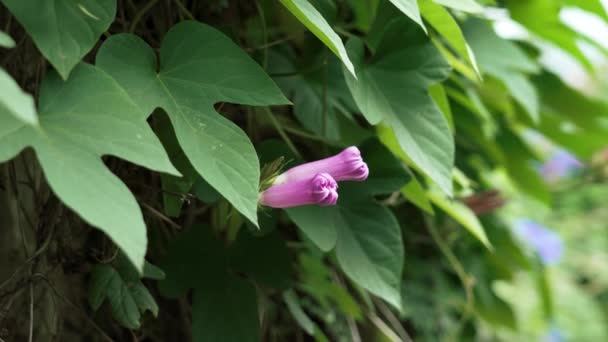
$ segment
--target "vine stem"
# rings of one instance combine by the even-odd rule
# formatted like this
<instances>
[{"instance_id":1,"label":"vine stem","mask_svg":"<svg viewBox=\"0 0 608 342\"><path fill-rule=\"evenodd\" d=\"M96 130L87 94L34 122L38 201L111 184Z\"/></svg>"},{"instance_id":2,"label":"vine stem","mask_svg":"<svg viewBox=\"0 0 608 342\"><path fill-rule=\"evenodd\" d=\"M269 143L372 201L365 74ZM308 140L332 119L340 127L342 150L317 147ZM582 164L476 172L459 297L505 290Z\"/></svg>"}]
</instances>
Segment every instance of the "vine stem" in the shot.
<instances>
[{"instance_id":1,"label":"vine stem","mask_svg":"<svg viewBox=\"0 0 608 342\"><path fill-rule=\"evenodd\" d=\"M296 156L300 159L302 159L302 156L293 143L279 122L271 111L267 108L263 108L263 110L267 115L269 119L281 137Z\"/></svg>"},{"instance_id":2,"label":"vine stem","mask_svg":"<svg viewBox=\"0 0 608 342\"><path fill-rule=\"evenodd\" d=\"M189 19L191 20L195 20L194 16L193 15L185 6L181 1L182 0L174 0L174 1L177 5L180 11L182 11L185 16Z\"/></svg>"},{"instance_id":3,"label":"vine stem","mask_svg":"<svg viewBox=\"0 0 608 342\"><path fill-rule=\"evenodd\" d=\"M150 0L149 2L136 13L134 17L131 25L129 29L129 33L133 33L139 22L145 14L148 11L159 1L157 0Z\"/></svg>"},{"instance_id":4,"label":"vine stem","mask_svg":"<svg viewBox=\"0 0 608 342\"><path fill-rule=\"evenodd\" d=\"M459 260L454 254L446 242L437 230L433 222L425 214L424 218L426 227L434 241L437 245L442 253L447 259L459 278L465 291L466 301L465 310L460 319L458 327L455 331L453 337L448 339L452 341L456 341L458 336L464 325L473 311L474 301L473 291L474 280L471 276L467 274Z\"/></svg>"}]
</instances>

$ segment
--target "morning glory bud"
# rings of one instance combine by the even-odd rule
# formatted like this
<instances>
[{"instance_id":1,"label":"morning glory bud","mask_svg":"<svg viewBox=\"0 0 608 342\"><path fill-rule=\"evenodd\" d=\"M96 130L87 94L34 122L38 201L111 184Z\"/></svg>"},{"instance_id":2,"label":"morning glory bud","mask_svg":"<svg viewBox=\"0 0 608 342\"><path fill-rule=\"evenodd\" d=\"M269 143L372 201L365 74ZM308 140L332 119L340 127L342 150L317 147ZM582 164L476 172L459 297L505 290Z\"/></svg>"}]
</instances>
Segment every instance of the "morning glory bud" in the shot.
<instances>
[{"instance_id":1,"label":"morning glory bud","mask_svg":"<svg viewBox=\"0 0 608 342\"><path fill-rule=\"evenodd\" d=\"M275 208L286 208L314 204L324 206L335 205L338 199L337 184L333 177L329 174L325 173L321 173L307 179L292 181L291 182L272 186L260 194L260 204Z\"/></svg>"},{"instance_id":2,"label":"morning glory bud","mask_svg":"<svg viewBox=\"0 0 608 342\"><path fill-rule=\"evenodd\" d=\"M517 235L534 249L538 254L544 264L547 265L555 264L560 260L563 253L563 243L558 233L555 232L529 219L518 219L515 224Z\"/></svg>"},{"instance_id":3,"label":"morning glory bud","mask_svg":"<svg viewBox=\"0 0 608 342\"><path fill-rule=\"evenodd\" d=\"M361 153L357 147L352 146L347 148L340 153L334 156L316 161L303 164L292 168L280 175L275 179L274 184L279 184L290 183L294 181L309 179L319 173L326 173L332 176L337 181L361 181L366 180L369 174L369 170L366 163L362 160Z\"/></svg>"}]
</instances>

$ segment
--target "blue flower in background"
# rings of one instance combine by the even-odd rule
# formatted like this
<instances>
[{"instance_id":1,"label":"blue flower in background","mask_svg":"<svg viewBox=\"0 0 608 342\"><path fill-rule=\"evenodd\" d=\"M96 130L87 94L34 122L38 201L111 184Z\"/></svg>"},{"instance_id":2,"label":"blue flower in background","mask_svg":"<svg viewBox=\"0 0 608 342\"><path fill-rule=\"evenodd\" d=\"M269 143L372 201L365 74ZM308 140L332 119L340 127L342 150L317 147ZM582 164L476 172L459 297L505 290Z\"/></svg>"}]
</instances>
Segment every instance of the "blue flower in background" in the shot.
<instances>
[{"instance_id":1,"label":"blue flower in background","mask_svg":"<svg viewBox=\"0 0 608 342\"><path fill-rule=\"evenodd\" d=\"M524 218L526 219L518 219L515 223L515 227L517 235L534 249L538 254L545 265L549 265L557 263L561 258L564 249L563 242L559 234L541 225L530 219Z\"/></svg>"},{"instance_id":2,"label":"blue flower in background","mask_svg":"<svg viewBox=\"0 0 608 342\"><path fill-rule=\"evenodd\" d=\"M554 326L552 326L547 332L544 337L543 336L542 342L561 342L565 341L565 340L562 334L558 328Z\"/></svg>"},{"instance_id":3,"label":"blue flower in background","mask_svg":"<svg viewBox=\"0 0 608 342\"><path fill-rule=\"evenodd\" d=\"M578 159L568 152L560 149L555 152L549 160L540 167L540 173L545 180L551 183L559 180L581 169L583 165Z\"/></svg>"}]
</instances>

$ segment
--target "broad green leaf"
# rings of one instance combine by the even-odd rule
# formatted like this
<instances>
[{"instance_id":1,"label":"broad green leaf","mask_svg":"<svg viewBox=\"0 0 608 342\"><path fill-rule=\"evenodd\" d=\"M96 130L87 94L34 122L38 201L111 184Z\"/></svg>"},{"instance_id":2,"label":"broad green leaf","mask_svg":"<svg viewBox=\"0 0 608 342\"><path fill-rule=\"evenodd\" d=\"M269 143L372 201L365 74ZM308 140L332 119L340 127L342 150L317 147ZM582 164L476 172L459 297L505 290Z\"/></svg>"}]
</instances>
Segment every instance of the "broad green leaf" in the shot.
<instances>
[{"instance_id":1,"label":"broad green leaf","mask_svg":"<svg viewBox=\"0 0 608 342\"><path fill-rule=\"evenodd\" d=\"M329 230L337 232L336 253L338 261L345 274L355 282L372 293L382 298L397 308L400 308L400 295L399 291L404 254L401 236L401 230L396 220L390 210L370 200L364 201L340 200L337 206L329 207L307 206L289 209L287 212L296 225L305 232ZM321 245L313 239L319 246L328 249L329 243ZM292 214L297 211L297 215Z\"/></svg>"},{"instance_id":2,"label":"broad green leaf","mask_svg":"<svg viewBox=\"0 0 608 342\"><path fill-rule=\"evenodd\" d=\"M186 21L176 25L165 36L160 52L160 67L157 73L155 52L142 40L134 35L124 34L113 36L104 43L97 56L97 64L109 73L122 85L144 113L148 114L158 107L163 108L168 114L182 149L198 173L248 219L257 225L257 210L259 179L259 161L249 138L238 126L218 113L213 106L219 102L230 102L248 105L268 105L288 103L278 88L259 66L226 36L213 28L197 22Z\"/></svg>"},{"instance_id":3,"label":"broad green leaf","mask_svg":"<svg viewBox=\"0 0 608 342\"><path fill-rule=\"evenodd\" d=\"M84 56L92 49L102 33L106 31L114 19L116 11L116 0L47 0L43 1L33 0L1 0L4 4L23 26L32 38L38 48L60 74L63 79L67 79L71 71Z\"/></svg>"},{"instance_id":4,"label":"broad green leaf","mask_svg":"<svg viewBox=\"0 0 608 342\"><path fill-rule=\"evenodd\" d=\"M390 210L383 206L373 202L361 202L344 205L340 205L336 208L331 208L333 214L325 217L331 217L338 231L338 238L336 248L336 254L340 266L347 276L364 288L385 300L396 308L401 309L400 286L404 255L401 233L401 228Z\"/></svg>"},{"instance_id":5,"label":"broad green leaf","mask_svg":"<svg viewBox=\"0 0 608 342\"><path fill-rule=\"evenodd\" d=\"M316 206L303 206L286 209L286 211L291 220L295 222L299 229L320 249L325 252L332 250L335 247L338 236L338 232L335 223L333 222L334 218L324 216L328 212L327 208Z\"/></svg>"},{"instance_id":6,"label":"broad green leaf","mask_svg":"<svg viewBox=\"0 0 608 342\"><path fill-rule=\"evenodd\" d=\"M419 9L417 0L389 0L392 4L404 14L416 23L426 32L426 28L422 20Z\"/></svg>"},{"instance_id":7,"label":"broad green leaf","mask_svg":"<svg viewBox=\"0 0 608 342\"><path fill-rule=\"evenodd\" d=\"M15 47L15 41L6 33L2 31L0 31L0 47L7 48L11 48Z\"/></svg>"},{"instance_id":8,"label":"broad green leaf","mask_svg":"<svg viewBox=\"0 0 608 342\"><path fill-rule=\"evenodd\" d=\"M139 206L127 187L107 169L101 159L101 155L113 155L153 170L178 175L178 171L172 166L161 144L145 121L146 115L142 113L120 86L108 75L95 67L83 63L75 69L68 81L63 81L53 72L42 82L39 107L39 128L27 125L10 115L0 115L0 161L6 161L28 146L33 147L52 190L66 205L77 213L88 223L102 230L117 244L138 269L142 270L147 241L145 224Z\"/></svg>"},{"instance_id":9,"label":"broad green leaf","mask_svg":"<svg viewBox=\"0 0 608 342\"><path fill-rule=\"evenodd\" d=\"M347 83L359 108L369 122L375 125L383 122L393 129L402 149L413 162L448 194L452 194L451 170L454 160L454 141L446 118L439 110L427 92L430 86L444 79L448 75L450 67L426 36L414 26L402 19L388 23L374 55L368 63L364 63L364 46L362 41L355 39L348 42L348 49L357 68L358 80L345 73Z\"/></svg>"},{"instance_id":10,"label":"broad green leaf","mask_svg":"<svg viewBox=\"0 0 608 342\"><path fill-rule=\"evenodd\" d=\"M345 49L342 41L323 17L308 0L279 0L304 26L305 26L318 38L337 56L341 59L345 67L351 74L355 75L354 67Z\"/></svg>"},{"instance_id":11,"label":"broad green leaf","mask_svg":"<svg viewBox=\"0 0 608 342\"><path fill-rule=\"evenodd\" d=\"M170 243L168 255L163 264L167 276L165 280L160 282L161 294L172 297L177 297L185 294L189 288L193 288L192 321L192 332L194 341L216 341L253 342L259 340L259 321L256 290L254 286L248 282L235 276L229 266L229 251L225 249L222 242L214 238L209 227L203 226L193 226L190 231L181 234ZM269 269L273 265L266 265Z\"/></svg>"},{"instance_id":12,"label":"broad green leaf","mask_svg":"<svg viewBox=\"0 0 608 342\"><path fill-rule=\"evenodd\" d=\"M120 253L113 264L97 264L93 266L89 288L88 300L93 310L97 311L106 299L110 302L113 317L123 326L132 329L136 329L140 327L141 316L149 309L155 317L158 315L158 305L148 290L141 281L138 270L134 268L130 261ZM155 266L145 262L144 269L148 270L150 278L161 279L164 275L161 270Z\"/></svg>"},{"instance_id":13,"label":"broad green leaf","mask_svg":"<svg viewBox=\"0 0 608 342\"><path fill-rule=\"evenodd\" d=\"M0 69L0 123L2 120L1 116L8 116L10 115L22 122L29 125L38 125L38 119L35 106L34 101L31 95L23 91L15 81L4 69ZM2 131L0 128L0 134Z\"/></svg>"},{"instance_id":14,"label":"broad green leaf","mask_svg":"<svg viewBox=\"0 0 608 342\"><path fill-rule=\"evenodd\" d=\"M474 0L433 0L435 3L458 10L465 12L472 13L477 14L475 13L480 13L483 11L483 7Z\"/></svg>"},{"instance_id":15,"label":"broad green leaf","mask_svg":"<svg viewBox=\"0 0 608 342\"><path fill-rule=\"evenodd\" d=\"M510 95L522 106L534 122L538 122L539 118L539 99L536 89L526 75L539 72L539 66L530 58L514 43L499 37L493 30L489 24L479 19L475 19L467 21L464 27L465 34L470 45L475 54L479 67L482 73L490 75L500 80L508 90Z\"/></svg>"},{"instance_id":16,"label":"broad green leaf","mask_svg":"<svg viewBox=\"0 0 608 342\"><path fill-rule=\"evenodd\" d=\"M445 197L440 193L430 190L427 195L431 202L467 229L470 233L488 248L493 249L487 237L484 229L474 212L462 203L451 200Z\"/></svg>"},{"instance_id":17,"label":"broad green leaf","mask_svg":"<svg viewBox=\"0 0 608 342\"><path fill-rule=\"evenodd\" d=\"M447 42L478 74L479 72L473 53L468 46L463 34L455 19L452 16L446 9L430 0L421 0L419 3L421 12L423 17Z\"/></svg>"}]
</instances>

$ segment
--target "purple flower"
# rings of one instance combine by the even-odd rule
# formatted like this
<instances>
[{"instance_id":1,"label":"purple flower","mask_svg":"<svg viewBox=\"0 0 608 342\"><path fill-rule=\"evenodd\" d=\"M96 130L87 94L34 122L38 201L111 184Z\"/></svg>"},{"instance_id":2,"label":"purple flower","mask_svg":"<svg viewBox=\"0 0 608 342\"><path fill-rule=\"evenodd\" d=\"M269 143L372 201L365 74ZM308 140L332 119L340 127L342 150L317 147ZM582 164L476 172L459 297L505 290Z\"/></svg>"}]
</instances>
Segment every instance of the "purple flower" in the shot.
<instances>
[{"instance_id":1,"label":"purple flower","mask_svg":"<svg viewBox=\"0 0 608 342\"><path fill-rule=\"evenodd\" d=\"M558 150L547 162L540 167L540 172L542 176L546 181L551 182L555 182L567 176L573 172L583 167L583 164L571 154L564 150Z\"/></svg>"},{"instance_id":2,"label":"purple flower","mask_svg":"<svg viewBox=\"0 0 608 342\"><path fill-rule=\"evenodd\" d=\"M518 219L515 224L516 233L536 251L545 265L549 265L557 263L561 258L564 249L561 237L555 232L529 219Z\"/></svg>"},{"instance_id":3,"label":"purple flower","mask_svg":"<svg viewBox=\"0 0 608 342\"><path fill-rule=\"evenodd\" d=\"M272 186L260 194L260 204L275 208L286 208L305 205L315 204L323 206L335 205L338 198L337 190L338 186L333 177L327 173L319 173L307 179L297 180L282 184Z\"/></svg>"},{"instance_id":4,"label":"purple flower","mask_svg":"<svg viewBox=\"0 0 608 342\"><path fill-rule=\"evenodd\" d=\"M366 180L369 174L369 170L366 163L362 160L361 153L357 147L353 146L347 148L340 153L334 156L320 160L303 164L292 168L280 175L276 178L274 184L280 184L309 179L315 175L321 173L327 173L337 181L344 181L348 180L357 181L361 181Z\"/></svg>"}]
</instances>

